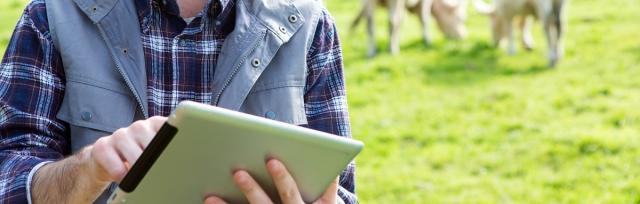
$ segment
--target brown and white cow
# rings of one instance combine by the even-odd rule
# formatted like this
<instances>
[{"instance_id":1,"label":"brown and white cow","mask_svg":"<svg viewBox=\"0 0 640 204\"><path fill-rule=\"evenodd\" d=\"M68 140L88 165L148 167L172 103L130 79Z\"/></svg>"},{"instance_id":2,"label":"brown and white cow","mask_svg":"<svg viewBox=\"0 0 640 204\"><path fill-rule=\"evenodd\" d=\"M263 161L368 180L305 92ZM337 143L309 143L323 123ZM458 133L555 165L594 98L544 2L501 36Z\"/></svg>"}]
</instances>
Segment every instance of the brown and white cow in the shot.
<instances>
[{"instance_id":1,"label":"brown and white cow","mask_svg":"<svg viewBox=\"0 0 640 204\"><path fill-rule=\"evenodd\" d=\"M430 45L432 40L429 30L430 17L433 16L439 27L446 37L450 39L461 39L467 36L467 30L464 23L467 17L467 0L363 0L363 8L352 24L352 29L357 26L361 19L365 18L367 22L368 43L369 45L368 55L371 57L375 56L376 50L374 33L375 29L374 16L374 8L378 5L388 8L389 14L389 24L390 44L389 49L392 54L398 54L400 50L399 45L400 25L404 18L406 10L418 16L422 25L422 31L425 44Z\"/></svg>"},{"instance_id":2,"label":"brown and white cow","mask_svg":"<svg viewBox=\"0 0 640 204\"><path fill-rule=\"evenodd\" d=\"M493 34L494 46L499 47L502 40L506 38L508 41L507 54L515 54L515 46L513 28L513 23L514 19L518 18L522 35L522 41L525 48L529 50L533 48L533 38L530 31L533 18L539 19L543 24L545 34L547 41L549 66L554 67L563 56L564 52L563 41L563 36L566 29L566 22L564 14L566 0L494 0L492 4L488 4L482 0L474 0L474 5L479 12L490 16L491 20L491 29Z\"/></svg>"}]
</instances>

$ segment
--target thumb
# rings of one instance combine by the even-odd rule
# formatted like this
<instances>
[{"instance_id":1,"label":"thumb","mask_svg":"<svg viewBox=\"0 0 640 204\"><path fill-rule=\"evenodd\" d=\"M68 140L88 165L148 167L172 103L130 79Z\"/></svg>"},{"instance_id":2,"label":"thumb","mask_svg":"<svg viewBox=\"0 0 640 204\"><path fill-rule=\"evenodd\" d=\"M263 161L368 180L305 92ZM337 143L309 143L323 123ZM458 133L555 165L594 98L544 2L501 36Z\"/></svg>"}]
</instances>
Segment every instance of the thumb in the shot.
<instances>
[{"instance_id":1,"label":"thumb","mask_svg":"<svg viewBox=\"0 0 640 204\"><path fill-rule=\"evenodd\" d=\"M321 204L336 203L337 199L338 184L339 178L339 177L332 182L319 199L314 202L314 204Z\"/></svg>"}]
</instances>

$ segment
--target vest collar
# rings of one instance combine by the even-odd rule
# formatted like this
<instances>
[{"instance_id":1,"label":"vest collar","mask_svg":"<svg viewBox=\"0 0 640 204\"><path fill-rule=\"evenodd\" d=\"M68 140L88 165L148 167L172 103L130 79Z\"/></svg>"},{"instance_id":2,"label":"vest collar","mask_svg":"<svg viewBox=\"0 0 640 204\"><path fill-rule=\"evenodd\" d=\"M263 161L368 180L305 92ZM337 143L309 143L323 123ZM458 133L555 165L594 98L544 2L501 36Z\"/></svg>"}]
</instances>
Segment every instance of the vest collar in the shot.
<instances>
[{"instance_id":1,"label":"vest collar","mask_svg":"<svg viewBox=\"0 0 640 204\"><path fill-rule=\"evenodd\" d=\"M239 5L244 6L248 14L254 16L256 20L267 26L272 31L277 34L279 38L286 43L299 27L300 26L292 27L285 26L291 24L290 21L291 21L290 17L295 15L296 20L300 22L305 21L298 10L290 0L277 0L273 1L257 0L228 0L231 1L242 1L245 3ZM73 0L78 6L94 23L98 23L106 16L111 13L111 11L120 0ZM124 0L125 1L149 1L147 0ZM282 32L283 26L287 32ZM288 13L282 13L282 11L288 11Z\"/></svg>"},{"instance_id":2,"label":"vest collar","mask_svg":"<svg viewBox=\"0 0 640 204\"><path fill-rule=\"evenodd\" d=\"M256 20L267 26L267 28L277 35L284 43L288 42L292 35L295 34L305 20L300 11L296 7L291 0L236 0L237 2L241 1L244 3L237 3L236 6L244 6L248 15L254 16ZM307 0L298 0L301 1L309 1Z\"/></svg>"},{"instance_id":3,"label":"vest collar","mask_svg":"<svg viewBox=\"0 0 640 204\"><path fill-rule=\"evenodd\" d=\"M74 0L77 6L95 23L97 23L105 17L115 6L120 0Z\"/></svg>"}]
</instances>

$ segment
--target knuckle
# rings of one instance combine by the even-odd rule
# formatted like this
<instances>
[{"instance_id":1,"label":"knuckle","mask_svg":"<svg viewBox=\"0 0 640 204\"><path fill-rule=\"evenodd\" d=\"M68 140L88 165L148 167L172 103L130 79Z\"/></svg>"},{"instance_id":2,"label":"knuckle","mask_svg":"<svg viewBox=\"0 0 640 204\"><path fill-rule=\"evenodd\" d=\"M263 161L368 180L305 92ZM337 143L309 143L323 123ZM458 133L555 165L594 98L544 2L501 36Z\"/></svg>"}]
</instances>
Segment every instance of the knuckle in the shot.
<instances>
[{"instance_id":1,"label":"knuckle","mask_svg":"<svg viewBox=\"0 0 640 204\"><path fill-rule=\"evenodd\" d=\"M98 148L102 148L102 146L104 146L106 142L106 138L104 137L100 137L102 138L97 139L95 143L94 144L94 149Z\"/></svg>"},{"instance_id":2,"label":"knuckle","mask_svg":"<svg viewBox=\"0 0 640 204\"><path fill-rule=\"evenodd\" d=\"M147 121L149 122L150 127L157 129L161 127L162 125L167 119L166 117L159 116L155 116L151 118L150 117Z\"/></svg>"},{"instance_id":3,"label":"knuckle","mask_svg":"<svg viewBox=\"0 0 640 204\"><path fill-rule=\"evenodd\" d=\"M108 137L101 137L103 138L99 138L94 144L93 147L93 151L100 153L102 153L106 151L109 145Z\"/></svg>"},{"instance_id":4,"label":"knuckle","mask_svg":"<svg viewBox=\"0 0 640 204\"><path fill-rule=\"evenodd\" d=\"M126 137L127 133L126 135L127 129L123 128L120 128L116 130L112 135L112 137L119 139L125 137Z\"/></svg>"},{"instance_id":5,"label":"knuckle","mask_svg":"<svg viewBox=\"0 0 640 204\"><path fill-rule=\"evenodd\" d=\"M159 116L154 116L150 118L147 120L158 121L162 121L166 118L165 117Z\"/></svg>"},{"instance_id":6,"label":"knuckle","mask_svg":"<svg viewBox=\"0 0 640 204\"><path fill-rule=\"evenodd\" d=\"M146 126L147 122L142 120L137 120L139 121L135 121L130 127L135 129L140 128L144 128Z\"/></svg>"},{"instance_id":7,"label":"knuckle","mask_svg":"<svg viewBox=\"0 0 640 204\"><path fill-rule=\"evenodd\" d=\"M284 199L288 200L294 198L294 197L296 194L295 189L289 188L281 192L280 196Z\"/></svg>"}]
</instances>

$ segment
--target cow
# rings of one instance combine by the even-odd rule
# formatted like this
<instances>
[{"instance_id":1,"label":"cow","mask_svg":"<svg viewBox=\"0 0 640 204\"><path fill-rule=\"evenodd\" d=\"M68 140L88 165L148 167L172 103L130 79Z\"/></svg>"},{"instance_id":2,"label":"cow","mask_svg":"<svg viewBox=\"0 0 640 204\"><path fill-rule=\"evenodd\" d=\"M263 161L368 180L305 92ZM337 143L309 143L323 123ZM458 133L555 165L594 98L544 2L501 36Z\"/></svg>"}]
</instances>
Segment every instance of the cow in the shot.
<instances>
[{"instance_id":1,"label":"cow","mask_svg":"<svg viewBox=\"0 0 640 204\"><path fill-rule=\"evenodd\" d=\"M374 15L374 8L378 5L388 8L389 14L389 32L390 36L389 49L394 56L400 52L399 44L400 26L404 18L405 12L408 11L418 16L422 25L422 33L424 42L427 46L431 44L432 40L429 29L429 22L432 14L440 29L447 38L457 40L465 38L467 34L467 30L464 23L467 17L467 0L363 0L363 6L357 17L353 21L351 28L356 28L361 19L365 18L367 22L367 32L369 39L368 56L372 57L376 55L376 48L374 34L375 30Z\"/></svg>"},{"instance_id":2,"label":"cow","mask_svg":"<svg viewBox=\"0 0 640 204\"><path fill-rule=\"evenodd\" d=\"M515 54L516 50L513 29L514 19L518 19L519 26L522 32L522 42L524 47L528 50L533 49L533 38L531 34L531 25L534 18L540 20L543 25L548 47L548 63L549 67L555 67L564 54L563 36L566 31L566 20L565 13L566 5L568 0L494 0L493 4L489 4L481 0L474 0L474 6L479 12L490 16L494 45L499 48L501 41L506 38L508 42L507 49L507 53L511 55Z\"/></svg>"}]
</instances>

